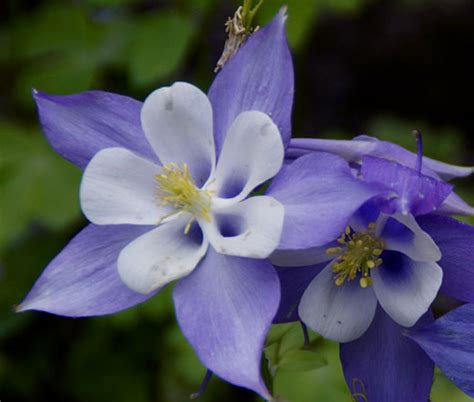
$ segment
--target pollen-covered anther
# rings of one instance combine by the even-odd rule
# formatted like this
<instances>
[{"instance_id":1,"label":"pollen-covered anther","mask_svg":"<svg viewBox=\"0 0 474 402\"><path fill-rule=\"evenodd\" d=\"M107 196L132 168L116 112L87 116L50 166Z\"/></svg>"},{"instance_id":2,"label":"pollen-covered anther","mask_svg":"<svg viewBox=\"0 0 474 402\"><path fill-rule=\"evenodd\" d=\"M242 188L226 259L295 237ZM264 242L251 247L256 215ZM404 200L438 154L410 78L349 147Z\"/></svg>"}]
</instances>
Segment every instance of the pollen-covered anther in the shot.
<instances>
[{"instance_id":1,"label":"pollen-covered anther","mask_svg":"<svg viewBox=\"0 0 474 402\"><path fill-rule=\"evenodd\" d=\"M359 284L362 288L366 288L372 285L372 280L370 276L370 271L375 268L381 265L383 261L380 257L383 252L384 246L384 242L375 236L375 223L371 223L368 227L367 231L356 233L348 226L337 242L342 246L327 248L326 253L330 256L337 256L332 265L332 269L335 274L335 282L337 286L343 285L346 280L352 281L359 277Z\"/></svg>"},{"instance_id":2,"label":"pollen-covered anther","mask_svg":"<svg viewBox=\"0 0 474 402\"><path fill-rule=\"evenodd\" d=\"M169 205L173 207L173 211L169 214L161 219L159 223L164 219L180 212L185 212L190 213L192 217L185 228L185 234L189 232L191 225L196 218L204 219L209 222L211 221L211 192L197 187L191 175L187 164L183 164L182 169L176 163L170 163L162 167L162 172L155 175L158 186L156 196L157 200L161 206Z\"/></svg>"}]
</instances>

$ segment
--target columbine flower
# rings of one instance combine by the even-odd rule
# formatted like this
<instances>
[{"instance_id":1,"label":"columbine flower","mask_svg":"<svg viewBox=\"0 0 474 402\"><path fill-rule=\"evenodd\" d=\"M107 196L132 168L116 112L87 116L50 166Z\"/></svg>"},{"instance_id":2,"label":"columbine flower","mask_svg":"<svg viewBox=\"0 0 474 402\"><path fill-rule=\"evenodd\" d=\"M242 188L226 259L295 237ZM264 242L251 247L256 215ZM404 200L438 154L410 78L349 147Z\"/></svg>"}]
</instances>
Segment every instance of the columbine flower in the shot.
<instances>
[{"instance_id":1,"label":"columbine flower","mask_svg":"<svg viewBox=\"0 0 474 402\"><path fill-rule=\"evenodd\" d=\"M146 99L141 110L142 127L162 166L140 157L125 148L107 148L98 152L86 167L81 186L81 204L86 217L96 225L126 224L145 225L158 225L128 244L119 254L117 264L119 273L126 286L139 293L147 294L175 280L190 274L207 251L209 245L220 254L265 259L278 245L284 214L283 206L270 197L262 196L245 199L253 189L275 175L281 167L284 149L278 128L266 114L258 111L249 111L239 114L228 130L217 164L212 127L212 107L206 95L190 84L177 83L170 87L157 90Z\"/></svg>"},{"instance_id":2,"label":"columbine flower","mask_svg":"<svg viewBox=\"0 0 474 402\"><path fill-rule=\"evenodd\" d=\"M385 194L380 194L369 201L347 220L347 226L340 235L321 247L320 241L308 246L314 248L296 254L291 265L307 265L326 262L326 266L314 277L302 296L299 306L299 317L314 330L331 339L342 342L348 342L358 338L369 328L375 314L378 303L396 323L406 327L412 327L429 308L441 285L443 273L439 263L443 255L435 242L420 226L414 217L424 215L428 221L439 219L434 214L451 194L452 189L450 185L421 173L422 165L422 151L420 148L416 170L388 160L370 156L363 156L358 174L364 183L386 189ZM313 191L313 208L317 222L320 208L323 201L341 196L339 188L323 196L316 187ZM288 265L288 252L275 254L274 260L277 265ZM348 192L347 202L356 205L360 204L354 192ZM289 179L280 173L273 183L285 182ZM313 157L308 155L297 160L290 168L298 169L299 160ZM328 232L333 228L327 228L320 223L318 232ZM268 194L280 199L270 188Z\"/></svg>"},{"instance_id":3,"label":"columbine flower","mask_svg":"<svg viewBox=\"0 0 474 402\"><path fill-rule=\"evenodd\" d=\"M363 155L353 160L360 165L353 165L360 184L385 186L387 191L382 191L370 200L351 217L345 214L350 230L341 229L342 222L337 222L342 237L332 237L334 241L321 247L323 240L315 234L307 249L278 251L273 258L277 264L288 266L278 269L282 285L282 301L275 322L282 322L303 319L311 326L336 339L349 339L358 333L365 332L358 339L341 344L341 360L346 381L356 400L393 402L404 401L424 402L428 400L433 378L434 366L428 355L463 391L473 395L472 370L466 362L472 362L472 347L468 335L472 336L472 309L461 317L451 313L431 325L432 315L428 310L410 329L405 326L429 308L431 297L436 293L441 267L442 277L441 292L464 302L474 303L474 227L439 214L453 194L449 185L420 173L426 169L420 148L418 156L410 154L411 168L389 160ZM320 203L322 193L308 181L306 194L312 198L313 208L311 224L327 235L333 230L325 221L328 205ZM350 186L346 192L343 184L324 189L325 200L333 202L335 208L352 203L358 206L360 190ZM284 169L272 183L283 186L285 181L297 174L298 165L317 158L310 154L298 159ZM338 156L319 153L334 167L338 161L337 169L349 169ZM319 296L311 292L312 286L319 286L326 280L327 287L321 290L329 299L315 301ZM443 169L460 171L464 169L445 165ZM311 314L318 316L326 325L316 322ZM326 312L321 314L319 302L326 306ZM304 234L311 235L310 227L303 227ZM330 173L323 166L318 166L326 176ZM282 244L288 236L284 229ZM442 258L434 263L436 253ZM378 297L378 304L373 302L374 295ZM278 197L270 188L268 193ZM371 296L364 299L363 292ZM399 250L387 251L389 247ZM425 353L412 339L424 349Z\"/></svg>"},{"instance_id":4,"label":"columbine flower","mask_svg":"<svg viewBox=\"0 0 474 402\"><path fill-rule=\"evenodd\" d=\"M288 145L293 91L293 68L284 31L285 14L281 11L271 24L253 35L218 75L209 92L209 97L189 84L180 83L153 92L143 104L127 97L95 91L69 96L51 96L38 92L34 93L46 136L56 151L85 170L81 188L81 206L92 223L76 236L45 270L18 310L40 310L67 316L87 316L111 313L125 309L149 298L170 281L180 278L173 295L178 323L206 367L229 382L252 389L266 398L270 397L259 372L264 339L279 304L280 294L278 276L266 258L278 244L283 218L283 207L269 196L246 198L254 188L273 176L282 164L284 145Z\"/></svg>"}]
</instances>

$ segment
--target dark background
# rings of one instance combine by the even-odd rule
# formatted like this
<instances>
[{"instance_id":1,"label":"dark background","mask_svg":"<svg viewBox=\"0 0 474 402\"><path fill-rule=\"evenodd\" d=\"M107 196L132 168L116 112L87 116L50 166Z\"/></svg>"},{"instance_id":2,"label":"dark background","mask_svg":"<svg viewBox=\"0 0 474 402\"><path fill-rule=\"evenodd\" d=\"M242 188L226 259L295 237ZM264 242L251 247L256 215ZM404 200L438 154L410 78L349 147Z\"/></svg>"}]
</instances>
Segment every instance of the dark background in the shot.
<instances>
[{"instance_id":1,"label":"dark background","mask_svg":"<svg viewBox=\"0 0 474 402\"><path fill-rule=\"evenodd\" d=\"M168 290L143 305L114 316L85 319L67 319L34 312L15 315L11 307L20 302L48 262L84 224L78 202L79 170L52 153L42 136L31 96L31 87L64 95L93 88L121 93L141 99L157 87L179 80L189 81L206 90L213 78L212 71L225 42L223 23L232 14L239 2L210 0L170 1L109 0L43 1L6 0L0 3L0 234L0 401L27 402L60 401L171 402L186 401L189 394L197 389L204 371L177 327ZM452 163L474 165L474 120L471 114L473 87L474 3L470 0L411 0L387 1L353 0L266 0L258 19L263 26L283 3L289 5L288 31L296 68L296 94L293 120L294 136L349 138L362 132L415 148L411 130L418 127L424 133L426 154ZM335 343L321 342L320 353L330 364L315 371L278 370L274 390L292 402L351 402L351 397L342 380ZM257 401L257 396L214 379L202 401ZM433 402L470 401L437 373L432 398ZM474 203L473 179L458 180L461 194Z\"/></svg>"}]
</instances>

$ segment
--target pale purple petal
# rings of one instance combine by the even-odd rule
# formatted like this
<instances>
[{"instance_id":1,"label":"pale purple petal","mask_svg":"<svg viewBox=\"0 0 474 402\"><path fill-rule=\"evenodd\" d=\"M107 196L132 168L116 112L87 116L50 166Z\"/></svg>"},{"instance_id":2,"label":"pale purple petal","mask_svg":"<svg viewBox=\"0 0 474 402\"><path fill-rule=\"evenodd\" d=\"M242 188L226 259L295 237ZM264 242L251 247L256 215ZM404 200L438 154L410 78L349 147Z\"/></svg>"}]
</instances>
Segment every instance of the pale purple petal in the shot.
<instances>
[{"instance_id":1,"label":"pale purple petal","mask_svg":"<svg viewBox=\"0 0 474 402\"><path fill-rule=\"evenodd\" d=\"M123 147L156 163L158 159L146 139L141 127L140 118L141 102L125 96L99 91L90 91L72 95L62 96L56 96L34 91L34 96L45 135L53 148L62 156L80 167L84 168L92 157L100 150L111 147Z\"/></svg>"},{"instance_id":2,"label":"pale purple petal","mask_svg":"<svg viewBox=\"0 0 474 402\"><path fill-rule=\"evenodd\" d=\"M284 166L280 172L273 180L266 194L275 198L285 206L285 218L284 227L279 249L305 249L324 245L334 240L341 235L353 214L367 201L376 196L384 193L385 189L381 189L379 185L371 185L363 182L354 177L347 163L340 157L326 153L315 152L300 158L291 164Z\"/></svg>"},{"instance_id":3,"label":"pale purple petal","mask_svg":"<svg viewBox=\"0 0 474 402\"><path fill-rule=\"evenodd\" d=\"M356 339L363 335L370 325L374 316L377 305L377 299L372 288L360 288L358 280L348 281L341 286L335 285L335 276L332 269L332 263L330 263L313 279L302 296L298 311L302 321L309 327L326 338L339 342L348 342Z\"/></svg>"},{"instance_id":4,"label":"pale purple petal","mask_svg":"<svg viewBox=\"0 0 474 402\"><path fill-rule=\"evenodd\" d=\"M251 389L266 399L271 399L260 373L260 365L265 337L277 310L280 298L280 288L277 273L268 261L225 256L217 253L210 247L204 260L189 276L180 280L173 293L177 318L182 331L194 348L203 364L217 375L230 383Z\"/></svg>"},{"instance_id":5,"label":"pale purple petal","mask_svg":"<svg viewBox=\"0 0 474 402\"><path fill-rule=\"evenodd\" d=\"M408 333L408 336L418 343L445 375L464 392L474 398L474 303L462 306L438 319L433 323L425 327Z\"/></svg>"},{"instance_id":6,"label":"pale purple petal","mask_svg":"<svg viewBox=\"0 0 474 402\"><path fill-rule=\"evenodd\" d=\"M291 135L291 117L294 88L294 77L293 66L285 32L285 23L286 19L285 10L281 10L271 23L251 36L234 57L229 60L212 84L208 95L213 107L214 115L214 130L216 146L219 153L230 125L241 112L251 110L261 111L268 114L279 128L285 147L288 143Z\"/></svg>"},{"instance_id":7,"label":"pale purple petal","mask_svg":"<svg viewBox=\"0 0 474 402\"><path fill-rule=\"evenodd\" d=\"M440 207L437 213L447 215L460 215L467 216L474 215L474 207L471 206L463 200L455 193L451 193Z\"/></svg>"},{"instance_id":8,"label":"pale purple petal","mask_svg":"<svg viewBox=\"0 0 474 402\"><path fill-rule=\"evenodd\" d=\"M404 255L397 252L387 251L382 254L383 264L370 272L373 280L373 288L379 302L387 314L400 325L406 327L411 327L418 321L421 316L427 312L435 298L441 285L442 277L442 269L434 262L416 262Z\"/></svg>"},{"instance_id":9,"label":"pale purple petal","mask_svg":"<svg viewBox=\"0 0 474 402\"><path fill-rule=\"evenodd\" d=\"M365 182L385 184L389 188L393 190L395 194L389 197L380 199L379 205L382 211L388 214L402 213L403 214L421 215L433 212L443 203L452 191L452 186L443 182L428 176L423 175L412 169L395 162L370 156L364 156L362 163L361 174Z\"/></svg>"},{"instance_id":10,"label":"pale purple petal","mask_svg":"<svg viewBox=\"0 0 474 402\"><path fill-rule=\"evenodd\" d=\"M41 275L23 302L18 306L17 311L38 310L60 315L75 317L101 315L113 313L123 310L143 302L157 292L145 296L130 290L120 279L117 268L117 259L121 250L130 242L153 228L149 226L125 225L101 226L90 224L78 234L48 266Z\"/></svg>"},{"instance_id":11,"label":"pale purple petal","mask_svg":"<svg viewBox=\"0 0 474 402\"><path fill-rule=\"evenodd\" d=\"M474 227L470 225L460 222L448 217L433 215L427 215L417 219L422 229L428 233L433 239L441 250L442 258L438 263L443 270L443 279L441 291L459 300L474 303Z\"/></svg>"},{"instance_id":12,"label":"pale purple petal","mask_svg":"<svg viewBox=\"0 0 474 402\"><path fill-rule=\"evenodd\" d=\"M340 356L346 382L353 396L355 401L386 402L428 402L434 374L434 365L428 357L418 345L403 335L403 329L392 320L382 309L378 308L374 319L368 331L360 338L355 341L340 345ZM426 314L419 324L432 321L431 314ZM365 399L359 395L364 395Z\"/></svg>"}]
</instances>

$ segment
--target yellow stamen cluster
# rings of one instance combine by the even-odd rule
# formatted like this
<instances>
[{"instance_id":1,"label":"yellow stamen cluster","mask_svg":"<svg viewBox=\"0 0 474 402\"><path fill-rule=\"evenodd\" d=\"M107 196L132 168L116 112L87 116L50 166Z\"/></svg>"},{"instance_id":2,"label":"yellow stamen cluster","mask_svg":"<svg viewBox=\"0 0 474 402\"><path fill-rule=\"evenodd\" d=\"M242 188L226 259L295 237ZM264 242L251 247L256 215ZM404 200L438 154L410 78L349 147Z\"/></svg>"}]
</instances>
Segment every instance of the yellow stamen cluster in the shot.
<instances>
[{"instance_id":1,"label":"yellow stamen cluster","mask_svg":"<svg viewBox=\"0 0 474 402\"><path fill-rule=\"evenodd\" d=\"M159 223L164 219L180 212L188 212L194 216L187 224L185 228L185 235L189 232L191 225L196 218L202 218L209 222L211 221L211 191L199 189L196 185L190 173L188 165L184 163L182 169L176 163L170 163L162 167L162 172L154 176L158 184L156 196L158 201L162 206L171 205L174 209L174 211L161 219Z\"/></svg>"},{"instance_id":2,"label":"yellow stamen cluster","mask_svg":"<svg viewBox=\"0 0 474 402\"><path fill-rule=\"evenodd\" d=\"M332 266L333 271L335 274L335 281L336 285L340 286L344 284L346 280L353 281L360 272L359 283L363 289L373 284L370 275L370 271L375 268L381 265L383 261L380 257L384 248L384 242L375 236L375 223L371 223L366 232L353 233L349 225L341 236L337 241L342 247L333 247L326 250L326 253L331 256L338 256Z\"/></svg>"}]
</instances>

